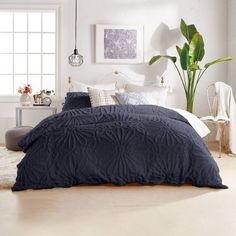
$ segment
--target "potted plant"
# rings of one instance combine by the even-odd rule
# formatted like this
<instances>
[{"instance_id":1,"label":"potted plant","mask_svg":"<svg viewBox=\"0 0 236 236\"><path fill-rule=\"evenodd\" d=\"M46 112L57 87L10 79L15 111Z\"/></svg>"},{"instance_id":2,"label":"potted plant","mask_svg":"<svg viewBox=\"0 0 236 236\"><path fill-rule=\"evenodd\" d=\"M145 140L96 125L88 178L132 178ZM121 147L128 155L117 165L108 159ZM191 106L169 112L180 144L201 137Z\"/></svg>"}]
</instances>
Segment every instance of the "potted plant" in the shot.
<instances>
[{"instance_id":1,"label":"potted plant","mask_svg":"<svg viewBox=\"0 0 236 236\"><path fill-rule=\"evenodd\" d=\"M148 65L152 65L158 61L162 58L169 59L174 65L177 71L184 89L185 94L186 98L186 110L192 113L193 111L193 107L197 86L207 69L211 66L218 63L232 60L232 57L225 57L215 60L204 65L204 68L200 67L199 62L201 62L205 55L204 42L202 35L201 35L193 24L187 25L183 19L181 19L180 28L181 32L186 39L187 40L182 47L176 46L176 48L180 61L180 66L177 66L177 57L173 56L163 55L157 55L151 58Z\"/></svg>"}]
</instances>

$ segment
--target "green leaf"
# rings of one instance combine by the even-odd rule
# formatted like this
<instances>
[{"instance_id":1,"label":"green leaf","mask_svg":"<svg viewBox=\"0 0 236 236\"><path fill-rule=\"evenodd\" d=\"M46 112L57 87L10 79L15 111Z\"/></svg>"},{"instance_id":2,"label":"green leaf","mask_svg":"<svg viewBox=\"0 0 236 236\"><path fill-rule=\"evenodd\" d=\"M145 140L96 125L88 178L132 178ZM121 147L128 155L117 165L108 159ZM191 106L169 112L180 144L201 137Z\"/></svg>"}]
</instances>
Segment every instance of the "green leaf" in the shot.
<instances>
[{"instance_id":1,"label":"green leaf","mask_svg":"<svg viewBox=\"0 0 236 236\"><path fill-rule=\"evenodd\" d=\"M196 64L196 62L202 61L203 58L205 54L204 43L203 39L200 33L195 33L192 40L190 44L190 48L189 55L191 58L190 60L191 64Z\"/></svg>"},{"instance_id":2,"label":"green leaf","mask_svg":"<svg viewBox=\"0 0 236 236\"><path fill-rule=\"evenodd\" d=\"M161 56L170 60L174 63L176 63L177 59L176 57L172 56Z\"/></svg>"},{"instance_id":3,"label":"green leaf","mask_svg":"<svg viewBox=\"0 0 236 236\"><path fill-rule=\"evenodd\" d=\"M170 60L174 63L176 63L177 59L178 58L170 56L164 55L166 56L158 55L153 57L152 57L150 61L149 60L149 65L152 65L158 61L158 60L162 58L166 58Z\"/></svg>"},{"instance_id":4,"label":"green leaf","mask_svg":"<svg viewBox=\"0 0 236 236\"><path fill-rule=\"evenodd\" d=\"M196 25L191 24L193 25L187 25L183 19L181 19L180 28L182 33L188 41L190 43L195 34L198 32L195 26Z\"/></svg>"},{"instance_id":5,"label":"green leaf","mask_svg":"<svg viewBox=\"0 0 236 236\"><path fill-rule=\"evenodd\" d=\"M205 70L206 69L212 65L222 62L230 61L234 59L231 57L224 57L222 58L221 58L206 64L205 66Z\"/></svg>"},{"instance_id":6,"label":"green leaf","mask_svg":"<svg viewBox=\"0 0 236 236\"><path fill-rule=\"evenodd\" d=\"M176 46L176 49L180 57L182 49L178 46Z\"/></svg>"},{"instance_id":7,"label":"green leaf","mask_svg":"<svg viewBox=\"0 0 236 236\"><path fill-rule=\"evenodd\" d=\"M193 39L194 35L198 32L195 26L196 25L191 24L193 25L188 25L188 30L189 38L189 42Z\"/></svg>"},{"instance_id":8,"label":"green leaf","mask_svg":"<svg viewBox=\"0 0 236 236\"><path fill-rule=\"evenodd\" d=\"M152 65L158 61L162 56L161 55L157 55L157 56L152 57L149 62L149 65Z\"/></svg>"},{"instance_id":9,"label":"green leaf","mask_svg":"<svg viewBox=\"0 0 236 236\"><path fill-rule=\"evenodd\" d=\"M189 69L192 71L200 70L200 69L199 65L195 64L193 64L189 66Z\"/></svg>"},{"instance_id":10,"label":"green leaf","mask_svg":"<svg viewBox=\"0 0 236 236\"><path fill-rule=\"evenodd\" d=\"M189 45L186 43L185 42L183 49L181 50L180 59L181 66L183 70L187 70L190 64L189 51Z\"/></svg>"}]
</instances>

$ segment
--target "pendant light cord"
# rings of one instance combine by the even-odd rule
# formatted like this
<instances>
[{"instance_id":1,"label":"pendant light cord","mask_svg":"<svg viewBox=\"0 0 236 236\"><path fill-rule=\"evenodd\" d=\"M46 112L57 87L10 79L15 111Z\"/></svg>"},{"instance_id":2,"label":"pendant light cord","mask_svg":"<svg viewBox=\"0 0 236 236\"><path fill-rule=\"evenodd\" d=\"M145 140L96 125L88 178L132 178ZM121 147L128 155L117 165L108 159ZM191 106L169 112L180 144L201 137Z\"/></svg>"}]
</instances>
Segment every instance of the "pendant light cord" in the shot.
<instances>
[{"instance_id":1,"label":"pendant light cord","mask_svg":"<svg viewBox=\"0 0 236 236\"><path fill-rule=\"evenodd\" d=\"M77 31L78 21L77 23L78 19L78 9L77 4L78 6L78 0L75 0L75 7L74 5L75 9L74 8L75 12L75 26L74 24L75 28L75 47L73 53L74 54L71 54L68 58L69 64L72 66L78 67L82 65L83 63L83 56L78 53L77 46L77 33L78 29Z\"/></svg>"},{"instance_id":2,"label":"pendant light cord","mask_svg":"<svg viewBox=\"0 0 236 236\"><path fill-rule=\"evenodd\" d=\"M77 0L75 0L75 49L77 49Z\"/></svg>"}]
</instances>

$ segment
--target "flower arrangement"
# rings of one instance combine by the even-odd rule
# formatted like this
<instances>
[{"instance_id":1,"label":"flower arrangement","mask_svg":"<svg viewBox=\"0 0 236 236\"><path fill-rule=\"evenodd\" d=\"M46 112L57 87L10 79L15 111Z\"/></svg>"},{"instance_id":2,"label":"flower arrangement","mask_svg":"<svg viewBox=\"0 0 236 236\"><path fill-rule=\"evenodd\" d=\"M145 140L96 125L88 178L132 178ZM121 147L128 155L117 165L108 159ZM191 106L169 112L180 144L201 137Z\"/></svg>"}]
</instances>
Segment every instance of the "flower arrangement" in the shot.
<instances>
[{"instance_id":1,"label":"flower arrangement","mask_svg":"<svg viewBox=\"0 0 236 236\"><path fill-rule=\"evenodd\" d=\"M29 94L27 93L31 94L32 92L32 88L30 84L26 85L24 85L20 87L19 86L18 93L19 93L23 95L24 94Z\"/></svg>"}]
</instances>

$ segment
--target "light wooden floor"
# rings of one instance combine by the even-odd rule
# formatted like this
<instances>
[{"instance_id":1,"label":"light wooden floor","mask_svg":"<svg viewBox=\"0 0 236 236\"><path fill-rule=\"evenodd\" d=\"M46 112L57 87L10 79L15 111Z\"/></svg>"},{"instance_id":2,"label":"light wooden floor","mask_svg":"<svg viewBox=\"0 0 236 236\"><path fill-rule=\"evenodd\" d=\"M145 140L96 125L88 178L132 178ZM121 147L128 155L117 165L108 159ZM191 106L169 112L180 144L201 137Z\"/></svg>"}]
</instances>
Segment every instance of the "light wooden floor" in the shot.
<instances>
[{"instance_id":1,"label":"light wooden floor","mask_svg":"<svg viewBox=\"0 0 236 236\"><path fill-rule=\"evenodd\" d=\"M188 186L177 187L173 186L133 186L119 187L107 186L85 187L76 187L68 189L58 189L34 191L30 190L21 192L13 193L8 190L4 190L0 191L0 236L65 236L69 235L78 236L185 236L222 236L236 236L236 157L231 157L225 156L221 159L216 159L221 169L221 174L225 184L229 186L229 190L216 190L208 188L199 188Z\"/></svg>"}]
</instances>

